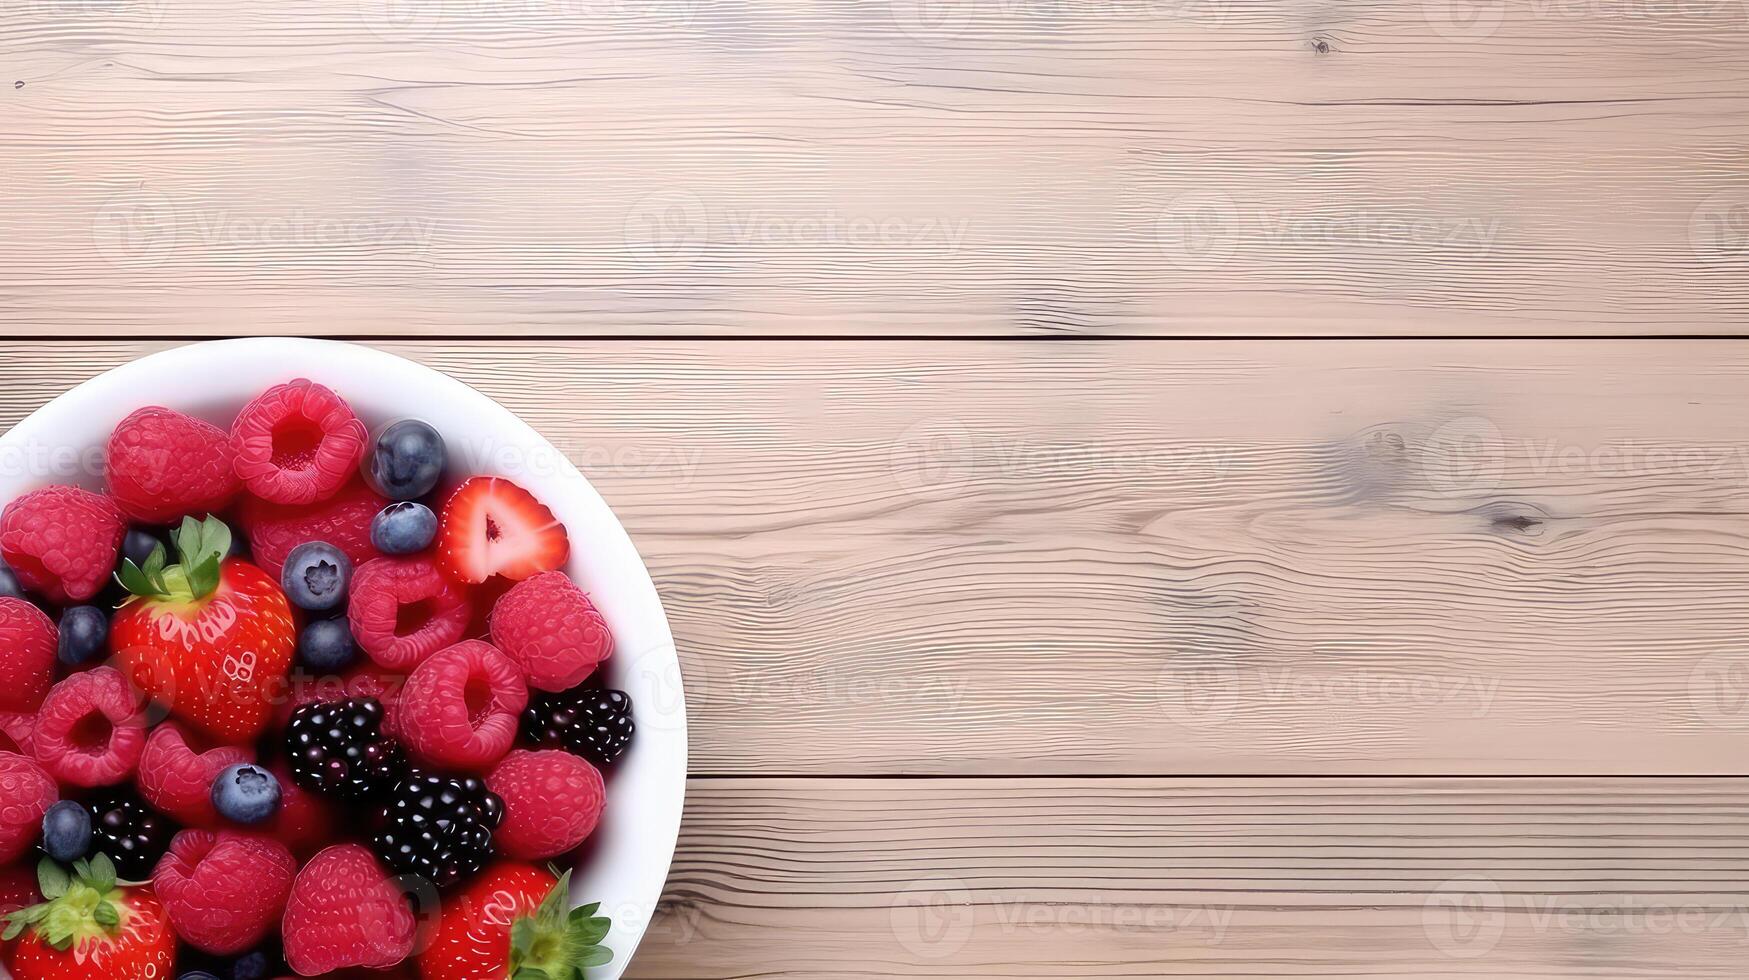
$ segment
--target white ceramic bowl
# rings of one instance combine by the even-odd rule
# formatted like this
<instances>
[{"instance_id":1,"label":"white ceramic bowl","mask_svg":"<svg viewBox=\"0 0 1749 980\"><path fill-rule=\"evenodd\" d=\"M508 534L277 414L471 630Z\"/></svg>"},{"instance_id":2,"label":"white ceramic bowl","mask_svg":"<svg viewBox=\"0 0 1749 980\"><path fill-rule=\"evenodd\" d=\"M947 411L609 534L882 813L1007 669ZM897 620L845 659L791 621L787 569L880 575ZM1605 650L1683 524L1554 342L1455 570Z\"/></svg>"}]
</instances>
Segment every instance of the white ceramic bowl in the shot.
<instances>
[{"instance_id":1,"label":"white ceramic bowl","mask_svg":"<svg viewBox=\"0 0 1749 980\"><path fill-rule=\"evenodd\" d=\"M618 980L649 924L665 882L678 835L685 787L687 747L684 699L675 645L654 585L636 549L608 506L570 461L515 415L473 389L435 370L370 347L308 339L262 338L201 343L152 354L95 378L56 398L0 438L0 505L40 485L66 482L101 488L101 450L115 424L136 408L155 403L208 419L225 428L242 404L272 385L303 376L336 389L370 427L411 415L429 421L447 438L453 476L482 474L508 477L546 503L568 529L573 546L568 573L592 596L614 631L617 651L604 667L611 685L626 690L634 702L638 736L609 774L607 810L574 877L576 902L599 902L615 924L606 942L615 952L615 961L590 976Z\"/></svg>"}]
</instances>

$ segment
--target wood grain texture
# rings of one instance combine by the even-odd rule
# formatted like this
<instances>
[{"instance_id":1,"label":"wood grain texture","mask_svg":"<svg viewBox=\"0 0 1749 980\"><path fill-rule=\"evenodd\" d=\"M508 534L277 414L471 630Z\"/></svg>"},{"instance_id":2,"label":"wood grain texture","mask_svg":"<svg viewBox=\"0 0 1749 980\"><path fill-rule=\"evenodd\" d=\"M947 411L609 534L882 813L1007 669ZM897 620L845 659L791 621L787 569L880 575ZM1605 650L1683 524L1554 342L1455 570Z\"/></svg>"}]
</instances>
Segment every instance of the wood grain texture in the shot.
<instances>
[{"instance_id":1,"label":"wood grain texture","mask_svg":"<svg viewBox=\"0 0 1749 980\"><path fill-rule=\"evenodd\" d=\"M0 317L14 336L299 333L382 335L989 334L1349 335L1742 332L1749 298L1749 183L1739 165L1749 139L1742 3L1258 0L750 0L338 0L242 5L226 0L24 0L0 16L1 188Z\"/></svg>"},{"instance_id":2,"label":"wood grain texture","mask_svg":"<svg viewBox=\"0 0 1749 980\"><path fill-rule=\"evenodd\" d=\"M647 980L759 977L822 980L881 977L1453 977L1740 978L1749 920L1749 788L1742 780L984 780L694 780L666 900L629 974Z\"/></svg>"},{"instance_id":3,"label":"wood grain texture","mask_svg":"<svg viewBox=\"0 0 1749 980\"><path fill-rule=\"evenodd\" d=\"M628 526L663 592L685 664L696 772L720 774L1426 774L1743 773L1749 727L1749 351L1728 342L1064 342L406 344L392 348L472 383L529 421L584 470ZM124 342L0 345L0 426L84 378L153 348ZM543 460L527 446L457 446L465 467L511 474Z\"/></svg>"}]
</instances>

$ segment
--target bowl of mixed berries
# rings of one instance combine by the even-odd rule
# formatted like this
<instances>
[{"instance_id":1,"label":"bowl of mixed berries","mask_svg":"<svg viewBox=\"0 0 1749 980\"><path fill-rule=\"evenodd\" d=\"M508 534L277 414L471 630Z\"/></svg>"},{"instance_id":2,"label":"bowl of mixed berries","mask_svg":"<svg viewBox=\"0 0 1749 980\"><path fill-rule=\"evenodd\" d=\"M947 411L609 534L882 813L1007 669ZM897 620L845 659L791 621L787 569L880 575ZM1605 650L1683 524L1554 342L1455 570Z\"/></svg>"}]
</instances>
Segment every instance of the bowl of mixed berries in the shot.
<instances>
[{"instance_id":1,"label":"bowl of mixed berries","mask_svg":"<svg viewBox=\"0 0 1749 980\"><path fill-rule=\"evenodd\" d=\"M66 393L0 438L0 974L19 980L231 980L295 976L422 977L426 980L611 980L622 974L658 902L678 832L685 777L685 714L673 641L648 572L621 526L581 474L529 426L485 396L439 372L375 349L328 342L271 338L191 345L142 358Z\"/></svg>"}]
</instances>

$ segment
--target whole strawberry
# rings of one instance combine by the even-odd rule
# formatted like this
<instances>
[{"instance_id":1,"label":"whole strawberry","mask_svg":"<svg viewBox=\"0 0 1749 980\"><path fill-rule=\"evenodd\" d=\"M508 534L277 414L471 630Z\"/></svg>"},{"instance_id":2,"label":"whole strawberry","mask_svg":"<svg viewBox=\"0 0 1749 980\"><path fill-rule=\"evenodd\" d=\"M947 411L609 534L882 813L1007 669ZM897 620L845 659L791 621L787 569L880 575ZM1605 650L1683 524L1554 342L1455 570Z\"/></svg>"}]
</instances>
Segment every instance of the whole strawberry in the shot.
<instances>
[{"instance_id":1,"label":"whole strawberry","mask_svg":"<svg viewBox=\"0 0 1749 980\"><path fill-rule=\"evenodd\" d=\"M584 970L611 962L613 952L600 944L612 925L609 919L597 915L597 904L571 910L569 900L569 872L560 877L532 864L505 861L481 873L466 889L446 897L444 910L430 946L417 958L423 980L473 980L537 976L553 980L583 980Z\"/></svg>"},{"instance_id":2,"label":"whole strawberry","mask_svg":"<svg viewBox=\"0 0 1749 980\"><path fill-rule=\"evenodd\" d=\"M224 560L232 538L226 525L212 517L201 523L187 518L175 535L181 564L168 565L163 547L156 549L142 568L126 560L119 577L132 596L115 615L110 640L133 682L155 700L168 706L175 716L216 739L233 743L251 742L266 728L273 710L272 697L283 688L295 652L296 632L290 607L278 584L256 567L239 559Z\"/></svg>"},{"instance_id":3,"label":"whole strawberry","mask_svg":"<svg viewBox=\"0 0 1749 980\"><path fill-rule=\"evenodd\" d=\"M138 521L150 524L168 524L190 514L204 514L221 509L239 489L229 434L206 422L163 407L146 407L133 412L116 427L106 447L105 474L111 497L123 513Z\"/></svg>"},{"instance_id":4,"label":"whole strawberry","mask_svg":"<svg viewBox=\"0 0 1749 980\"><path fill-rule=\"evenodd\" d=\"M148 888L120 886L114 866L101 854L88 861L76 861L72 875L49 859L39 866L38 879L45 902L11 914L1 938L19 940L12 963L13 980L161 980L172 975L176 942L160 904Z\"/></svg>"}]
</instances>

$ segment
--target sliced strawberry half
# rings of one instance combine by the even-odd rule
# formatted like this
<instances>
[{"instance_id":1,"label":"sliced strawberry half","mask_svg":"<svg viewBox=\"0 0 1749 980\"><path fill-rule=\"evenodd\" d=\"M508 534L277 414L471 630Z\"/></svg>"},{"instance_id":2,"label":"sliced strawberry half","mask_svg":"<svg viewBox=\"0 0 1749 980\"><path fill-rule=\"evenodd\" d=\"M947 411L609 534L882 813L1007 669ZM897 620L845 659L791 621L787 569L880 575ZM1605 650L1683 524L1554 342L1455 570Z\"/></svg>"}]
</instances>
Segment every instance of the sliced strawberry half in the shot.
<instances>
[{"instance_id":1,"label":"sliced strawberry half","mask_svg":"<svg viewBox=\"0 0 1749 980\"><path fill-rule=\"evenodd\" d=\"M469 584L479 584L496 574L515 581L560 568L568 558L570 546L564 527L545 506L525 490L505 479L494 477L474 477L457 488L443 508L436 547L439 564L450 577Z\"/></svg>"}]
</instances>

